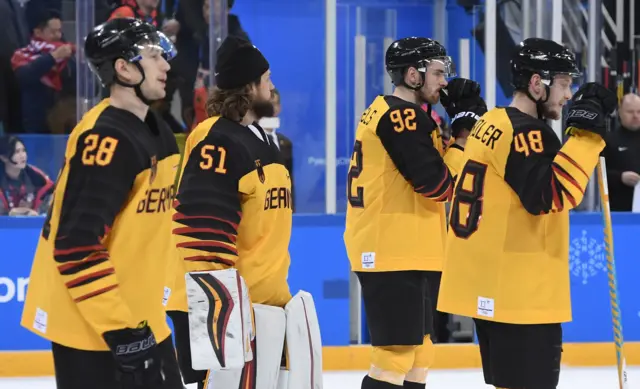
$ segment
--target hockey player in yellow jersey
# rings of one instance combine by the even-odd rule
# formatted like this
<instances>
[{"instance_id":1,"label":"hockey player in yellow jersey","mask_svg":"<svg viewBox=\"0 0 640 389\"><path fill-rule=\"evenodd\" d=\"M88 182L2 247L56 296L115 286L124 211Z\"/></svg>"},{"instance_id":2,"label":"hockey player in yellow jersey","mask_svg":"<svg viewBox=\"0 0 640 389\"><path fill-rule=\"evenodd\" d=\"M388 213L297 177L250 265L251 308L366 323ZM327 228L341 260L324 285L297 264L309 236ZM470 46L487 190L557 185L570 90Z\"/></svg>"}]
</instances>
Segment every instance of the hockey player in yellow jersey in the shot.
<instances>
[{"instance_id":1,"label":"hockey player in yellow jersey","mask_svg":"<svg viewBox=\"0 0 640 389\"><path fill-rule=\"evenodd\" d=\"M373 348L369 373L362 381L362 389L387 388L425 388L427 368L432 364L434 350L430 335L432 331L432 305L429 298L427 272L441 270L444 251L445 222L444 203L451 198L452 177L442 158L443 148L436 124L421 107L422 103L438 104L441 90L447 86L447 78L454 75L452 62L443 46L431 39L412 37L395 41L386 52L386 68L396 88L392 96L378 96L362 115L358 126L348 177L348 203L344 238L349 260L360 281Z\"/></svg>"},{"instance_id":2,"label":"hockey player in yellow jersey","mask_svg":"<svg viewBox=\"0 0 640 389\"><path fill-rule=\"evenodd\" d=\"M446 256L438 308L442 311L474 318L481 353L485 382L498 388L519 389L554 389L558 385L562 345L561 323L571 321L569 267L569 211L580 203L590 176L604 147L605 119L616 107L616 98L612 92L595 83L585 84L577 91L570 104L566 122L568 139L563 145L544 119L560 120L563 107L572 97L572 80L579 74L573 52L550 40L530 38L520 44L512 59L511 65L515 94L510 106L492 109L480 118L470 133L464 152L464 166L458 178L451 210Z\"/></svg>"},{"instance_id":3,"label":"hockey player in yellow jersey","mask_svg":"<svg viewBox=\"0 0 640 389\"><path fill-rule=\"evenodd\" d=\"M135 19L115 19L95 28L86 39L84 53L92 69L104 86L110 88L111 96L86 113L69 137L64 164L57 181L53 201L42 231L34 261L22 321L24 327L51 341L58 389L109 389L150 388L179 389L183 387L163 304L167 274L175 265L176 251L169 239L171 228L171 205L175 190L173 185L179 162L178 148L173 133L159 117L149 110L149 102L165 97L165 82L175 51L171 42L151 25Z\"/></svg>"},{"instance_id":4,"label":"hockey player in yellow jersey","mask_svg":"<svg viewBox=\"0 0 640 389\"><path fill-rule=\"evenodd\" d=\"M311 294L300 292L292 298L287 281L290 260L288 251L292 222L291 180L278 149L258 124L252 105L270 100L273 87L268 62L256 47L241 39L229 36L217 51L216 86L207 104L210 117L197 126L187 138L179 187L176 195L173 233L182 264L168 305L175 326L179 359L187 382L198 382L198 388L239 388L318 389L322 388L322 362L320 332ZM281 368L286 334L287 364Z\"/></svg>"}]
</instances>

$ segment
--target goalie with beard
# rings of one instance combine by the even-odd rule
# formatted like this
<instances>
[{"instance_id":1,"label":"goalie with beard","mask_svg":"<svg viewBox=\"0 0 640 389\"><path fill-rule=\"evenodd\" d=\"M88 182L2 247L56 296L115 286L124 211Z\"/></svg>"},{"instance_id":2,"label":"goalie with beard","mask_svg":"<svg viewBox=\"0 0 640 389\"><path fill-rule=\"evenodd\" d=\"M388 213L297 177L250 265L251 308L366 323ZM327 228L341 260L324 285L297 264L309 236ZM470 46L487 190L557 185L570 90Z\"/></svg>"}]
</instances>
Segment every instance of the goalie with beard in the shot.
<instances>
[{"instance_id":1,"label":"goalie with beard","mask_svg":"<svg viewBox=\"0 0 640 389\"><path fill-rule=\"evenodd\" d=\"M175 328L178 357L185 381L207 389L264 388L293 389L322 389L322 351L319 327L312 297L302 290L292 298L287 281L290 260L288 250L292 224L291 181L277 148L256 122L258 118L252 107L261 102L268 102L274 87L270 77L269 63L255 46L239 38L228 37L217 51L216 85L207 104L208 117L191 132L186 142L179 187L176 195L173 234L183 263L169 300L169 312Z\"/></svg>"}]
</instances>

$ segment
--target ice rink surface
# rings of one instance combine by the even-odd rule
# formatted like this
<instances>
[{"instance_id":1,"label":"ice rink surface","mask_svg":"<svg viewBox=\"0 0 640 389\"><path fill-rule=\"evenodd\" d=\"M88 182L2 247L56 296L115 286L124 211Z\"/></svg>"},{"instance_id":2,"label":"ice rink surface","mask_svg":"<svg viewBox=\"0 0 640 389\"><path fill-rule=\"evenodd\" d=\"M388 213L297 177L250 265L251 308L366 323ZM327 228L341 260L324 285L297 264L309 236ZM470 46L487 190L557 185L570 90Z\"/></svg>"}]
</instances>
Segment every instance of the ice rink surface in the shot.
<instances>
[{"instance_id":1,"label":"ice rink surface","mask_svg":"<svg viewBox=\"0 0 640 389\"><path fill-rule=\"evenodd\" d=\"M572 368L564 367L561 373L559 389L618 389L616 368L612 367L600 368ZM429 375L427 389L484 389L492 387L484 385L481 370L433 370ZM365 372L327 372L324 376L324 389L359 389L361 380ZM13 379L0 379L0 389L55 389L55 382L53 378L17 378ZM630 388L640 388L640 367L628 367Z\"/></svg>"}]
</instances>

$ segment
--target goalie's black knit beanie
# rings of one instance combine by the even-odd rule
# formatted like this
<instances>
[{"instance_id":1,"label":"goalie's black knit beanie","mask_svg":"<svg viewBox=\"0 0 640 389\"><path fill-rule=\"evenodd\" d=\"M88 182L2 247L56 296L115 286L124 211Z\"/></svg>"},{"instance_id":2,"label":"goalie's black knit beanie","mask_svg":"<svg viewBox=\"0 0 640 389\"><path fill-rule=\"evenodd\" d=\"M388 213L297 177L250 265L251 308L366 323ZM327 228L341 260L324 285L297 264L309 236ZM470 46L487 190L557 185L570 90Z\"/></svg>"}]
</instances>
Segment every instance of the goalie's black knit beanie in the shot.
<instances>
[{"instance_id":1,"label":"goalie's black knit beanie","mask_svg":"<svg viewBox=\"0 0 640 389\"><path fill-rule=\"evenodd\" d=\"M217 51L215 71L216 86L221 89L230 89L239 88L259 79L269 68L269 63L258 49L249 42L243 39L230 36L225 39Z\"/></svg>"}]
</instances>

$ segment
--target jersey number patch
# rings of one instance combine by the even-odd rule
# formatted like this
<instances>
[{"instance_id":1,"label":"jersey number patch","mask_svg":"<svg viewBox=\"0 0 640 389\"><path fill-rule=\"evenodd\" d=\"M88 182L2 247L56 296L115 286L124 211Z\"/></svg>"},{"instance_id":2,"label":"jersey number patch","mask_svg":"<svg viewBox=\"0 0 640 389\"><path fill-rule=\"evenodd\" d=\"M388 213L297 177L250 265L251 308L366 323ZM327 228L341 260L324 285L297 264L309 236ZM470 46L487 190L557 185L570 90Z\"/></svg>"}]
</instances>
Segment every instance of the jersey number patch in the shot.
<instances>
[{"instance_id":1,"label":"jersey number patch","mask_svg":"<svg viewBox=\"0 0 640 389\"><path fill-rule=\"evenodd\" d=\"M527 157L532 153L541 153L545 150L542 141L542 135L540 130L535 130L528 132L525 137L525 133L519 133L515 136L514 141L514 148L516 152L523 153Z\"/></svg>"},{"instance_id":2,"label":"jersey number patch","mask_svg":"<svg viewBox=\"0 0 640 389\"><path fill-rule=\"evenodd\" d=\"M348 174L348 200L351 206L357 208L364 208L364 188L360 186L356 186L356 195L353 194L353 180L358 178L362 172L363 168L363 161L362 142L356 140L352 156L352 162L356 163L350 167Z\"/></svg>"},{"instance_id":3,"label":"jersey number patch","mask_svg":"<svg viewBox=\"0 0 640 389\"><path fill-rule=\"evenodd\" d=\"M405 108L404 110L398 109L391 111L389 115L390 119L394 125L394 130L399 133L403 132L405 129L411 131L415 131L417 127L416 120L416 113L414 109L410 108Z\"/></svg>"},{"instance_id":4,"label":"jersey number patch","mask_svg":"<svg viewBox=\"0 0 640 389\"><path fill-rule=\"evenodd\" d=\"M214 170L215 173L226 174L227 171L225 166L226 164L226 148L212 145L204 145L201 150L201 156L203 160L200 163L200 168L203 170L207 170L211 169L214 165L214 158L212 154L217 150L219 155L219 159L217 165Z\"/></svg>"},{"instance_id":5,"label":"jersey number patch","mask_svg":"<svg viewBox=\"0 0 640 389\"><path fill-rule=\"evenodd\" d=\"M81 160L83 165L90 166L98 165L99 166L106 166L110 164L112 160L119 141L112 137L107 136L102 138L100 138L98 134L91 134L86 137L84 142L85 146L83 150Z\"/></svg>"},{"instance_id":6,"label":"jersey number patch","mask_svg":"<svg viewBox=\"0 0 640 389\"><path fill-rule=\"evenodd\" d=\"M473 233L477 231L482 213L484 188L487 165L469 159L465 165L458 179L456 188L455 197L452 206L450 218L450 226L457 237L465 239L469 238ZM464 211L467 212L465 223L460 223L461 205L464 205ZM472 181L470 190L463 188L468 175Z\"/></svg>"}]
</instances>

